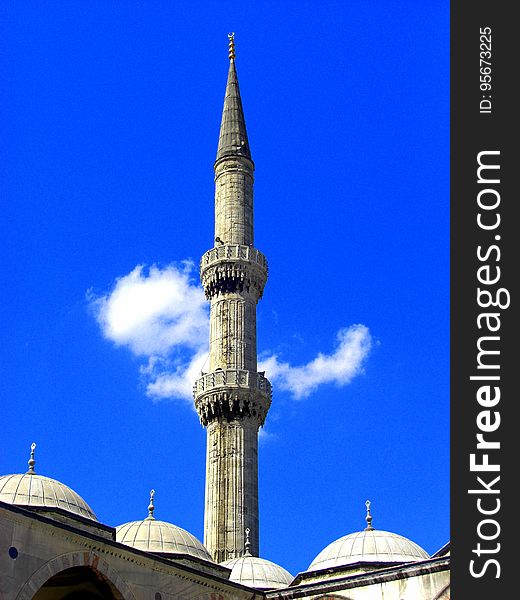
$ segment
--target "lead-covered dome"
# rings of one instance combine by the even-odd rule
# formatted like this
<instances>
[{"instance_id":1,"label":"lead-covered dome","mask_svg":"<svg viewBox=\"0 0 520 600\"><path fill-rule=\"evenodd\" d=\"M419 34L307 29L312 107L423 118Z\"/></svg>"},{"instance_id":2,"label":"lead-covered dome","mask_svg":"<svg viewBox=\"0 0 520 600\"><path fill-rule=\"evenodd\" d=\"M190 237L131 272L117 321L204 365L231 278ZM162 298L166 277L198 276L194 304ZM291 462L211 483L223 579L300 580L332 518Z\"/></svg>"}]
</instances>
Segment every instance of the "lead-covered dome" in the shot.
<instances>
[{"instance_id":1,"label":"lead-covered dome","mask_svg":"<svg viewBox=\"0 0 520 600\"><path fill-rule=\"evenodd\" d=\"M231 569L229 580L238 583L261 590L269 590L283 588L288 586L292 582L293 578L291 574L280 566L268 560L251 555L249 551L250 543L249 538L250 528L245 528L245 551L243 556L229 559L219 564Z\"/></svg>"},{"instance_id":2,"label":"lead-covered dome","mask_svg":"<svg viewBox=\"0 0 520 600\"><path fill-rule=\"evenodd\" d=\"M307 570L312 571L335 567L344 566L360 563L401 563L418 561L431 558L422 548L412 541L400 535L386 531L374 529L371 524L372 520L370 513L370 502L367 500L367 528L362 531L349 534L334 541L318 554Z\"/></svg>"},{"instance_id":3,"label":"lead-covered dome","mask_svg":"<svg viewBox=\"0 0 520 600\"><path fill-rule=\"evenodd\" d=\"M148 518L123 524L116 528L116 541L140 550L161 554L182 554L213 562L209 552L197 538L187 531L173 524L155 519L153 515L154 509L153 499L155 493L152 489L150 501Z\"/></svg>"},{"instance_id":4,"label":"lead-covered dome","mask_svg":"<svg viewBox=\"0 0 520 600\"><path fill-rule=\"evenodd\" d=\"M292 582L293 577L290 573L280 566L268 560L253 556L247 553L244 556L227 560L220 564L231 569L230 580L248 586L261 590L276 589L286 587Z\"/></svg>"},{"instance_id":5,"label":"lead-covered dome","mask_svg":"<svg viewBox=\"0 0 520 600\"><path fill-rule=\"evenodd\" d=\"M308 570L316 570L339 566L343 566L360 562L385 563L402 563L427 559L429 556L422 548L412 541L398 534L380 530L367 530L346 535L333 542L320 552L312 562Z\"/></svg>"},{"instance_id":6,"label":"lead-covered dome","mask_svg":"<svg viewBox=\"0 0 520 600\"><path fill-rule=\"evenodd\" d=\"M31 447L31 457L28 463L30 468L26 473L0 476L0 501L20 506L50 509L57 508L85 518L97 521L95 514L85 501L74 491L63 483L51 478L36 474L34 470L35 462L34 457L35 443Z\"/></svg>"}]
</instances>

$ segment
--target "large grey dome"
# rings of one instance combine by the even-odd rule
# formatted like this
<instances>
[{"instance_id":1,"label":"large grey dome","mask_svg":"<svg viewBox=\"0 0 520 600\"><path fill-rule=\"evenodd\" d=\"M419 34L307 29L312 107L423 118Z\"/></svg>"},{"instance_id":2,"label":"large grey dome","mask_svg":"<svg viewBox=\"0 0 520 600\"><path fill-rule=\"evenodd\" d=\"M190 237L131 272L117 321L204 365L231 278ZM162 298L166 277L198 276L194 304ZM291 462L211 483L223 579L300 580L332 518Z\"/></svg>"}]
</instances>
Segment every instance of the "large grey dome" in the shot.
<instances>
[{"instance_id":1,"label":"large grey dome","mask_svg":"<svg viewBox=\"0 0 520 600\"><path fill-rule=\"evenodd\" d=\"M293 576L287 571L280 566L268 560L246 554L242 557L230 559L223 562L220 564L231 569L230 580L239 583L262 590L283 588L288 586L293 581Z\"/></svg>"},{"instance_id":2,"label":"large grey dome","mask_svg":"<svg viewBox=\"0 0 520 600\"><path fill-rule=\"evenodd\" d=\"M49 508L59 508L76 515L97 521L95 514L85 501L69 487L58 481L32 472L22 474L13 474L0 477L0 501L20 506Z\"/></svg>"},{"instance_id":3,"label":"large grey dome","mask_svg":"<svg viewBox=\"0 0 520 600\"><path fill-rule=\"evenodd\" d=\"M427 559L429 556L422 548L412 541L400 535L390 532L373 529L349 534L338 539L330 544L316 556L310 565L308 571L316 570L339 566L343 566L360 562L383 563L403 563Z\"/></svg>"},{"instance_id":4,"label":"large grey dome","mask_svg":"<svg viewBox=\"0 0 520 600\"><path fill-rule=\"evenodd\" d=\"M367 526L363 531L352 533L335 540L317 555L310 565L308 571L319 570L334 567L345 566L358 563L400 563L413 562L430 558L422 548L412 541L398 534L372 528L372 516L370 510L371 503L368 499L365 504L367 512L366 516Z\"/></svg>"}]
</instances>

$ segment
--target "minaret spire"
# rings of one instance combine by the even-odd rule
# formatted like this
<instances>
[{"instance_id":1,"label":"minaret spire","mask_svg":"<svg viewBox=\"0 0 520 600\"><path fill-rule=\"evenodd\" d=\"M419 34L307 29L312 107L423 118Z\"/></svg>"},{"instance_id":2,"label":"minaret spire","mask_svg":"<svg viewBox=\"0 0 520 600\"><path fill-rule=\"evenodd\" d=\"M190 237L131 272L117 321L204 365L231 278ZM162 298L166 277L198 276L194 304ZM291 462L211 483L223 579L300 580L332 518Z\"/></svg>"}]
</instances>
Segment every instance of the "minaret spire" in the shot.
<instances>
[{"instance_id":1,"label":"minaret spire","mask_svg":"<svg viewBox=\"0 0 520 600\"><path fill-rule=\"evenodd\" d=\"M271 385L262 373L257 373L256 326L256 304L261 297L267 278L267 262L264 255L254 247L253 208L253 177L254 165L251 158L235 65L234 34L229 34L229 68L215 170L215 245L202 256L200 267L201 281L210 304L210 342L209 373L202 375L194 384L195 405L202 424L207 430L206 484L204 543L216 562L242 556L246 542L245 533L247 525L252 535L247 540L249 553L258 556L258 430L264 423L271 401Z\"/></svg>"},{"instance_id":2,"label":"minaret spire","mask_svg":"<svg viewBox=\"0 0 520 600\"><path fill-rule=\"evenodd\" d=\"M229 57L230 61L224 103L216 161L225 157L232 156L242 156L251 160L251 156L247 134L235 63L235 53L234 33L227 34L230 40L229 45Z\"/></svg>"},{"instance_id":3,"label":"minaret spire","mask_svg":"<svg viewBox=\"0 0 520 600\"><path fill-rule=\"evenodd\" d=\"M228 34L229 42L229 59L234 61L235 57L235 47L234 38L235 34L236 33L232 32Z\"/></svg>"}]
</instances>

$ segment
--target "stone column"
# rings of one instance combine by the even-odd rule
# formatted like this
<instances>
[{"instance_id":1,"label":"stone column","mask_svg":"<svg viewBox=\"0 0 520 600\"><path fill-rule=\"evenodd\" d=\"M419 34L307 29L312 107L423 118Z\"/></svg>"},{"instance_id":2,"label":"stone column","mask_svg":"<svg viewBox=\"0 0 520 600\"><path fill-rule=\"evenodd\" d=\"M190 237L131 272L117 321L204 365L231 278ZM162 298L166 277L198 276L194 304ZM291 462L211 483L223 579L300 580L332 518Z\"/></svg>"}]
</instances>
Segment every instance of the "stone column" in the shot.
<instances>
[{"instance_id":1,"label":"stone column","mask_svg":"<svg viewBox=\"0 0 520 600\"><path fill-rule=\"evenodd\" d=\"M194 386L195 405L203 426L207 428L207 451L204 544L217 563L244 554L245 529L250 528L250 554L259 555L258 469L258 430L264 423L271 401L271 385L262 373L257 373L256 320L256 304L261 297L267 278L267 262L264 255L254 247L253 214L253 179L254 166L250 152L235 66L234 39L230 36L230 61L215 169L215 245L202 256L200 267L201 282L210 305L210 346L209 373L202 373Z\"/></svg>"},{"instance_id":2,"label":"stone column","mask_svg":"<svg viewBox=\"0 0 520 600\"><path fill-rule=\"evenodd\" d=\"M271 401L271 385L264 375L256 371L256 304L262 293L267 277L267 263L262 253L249 246L227 244L213 248L201 258L201 280L207 297L211 304L210 329L210 372L202 374L194 386L195 405L202 423L207 429L207 448L204 544L217 562L243 555L245 540L245 527L251 528L250 553L258 556L258 429L264 423Z\"/></svg>"},{"instance_id":3,"label":"stone column","mask_svg":"<svg viewBox=\"0 0 520 600\"><path fill-rule=\"evenodd\" d=\"M250 552L257 556L259 551L258 542L258 423L255 417L245 417L230 420L214 420L207 425L207 479L205 503L205 531L204 544L217 562L243 555L245 539L244 528L249 527L254 534L250 539L251 543Z\"/></svg>"},{"instance_id":4,"label":"stone column","mask_svg":"<svg viewBox=\"0 0 520 600\"><path fill-rule=\"evenodd\" d=\"M254 241L253 220L253 163L243 157L231 157L217 162L215 166L215 236L219 238L225 243L234 244L253 245Z\"/></svg>"}]
</instances>

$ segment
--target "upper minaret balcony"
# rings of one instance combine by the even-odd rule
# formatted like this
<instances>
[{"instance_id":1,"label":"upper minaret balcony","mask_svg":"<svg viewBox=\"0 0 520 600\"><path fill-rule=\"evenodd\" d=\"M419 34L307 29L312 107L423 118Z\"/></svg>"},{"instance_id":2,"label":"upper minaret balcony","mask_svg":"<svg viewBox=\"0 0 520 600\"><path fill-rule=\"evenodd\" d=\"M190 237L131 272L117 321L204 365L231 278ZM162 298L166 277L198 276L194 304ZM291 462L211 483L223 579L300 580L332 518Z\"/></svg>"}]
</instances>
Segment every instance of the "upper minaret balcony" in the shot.
<instances>
[{"instance_id":1,"label":"upper minaret balcony","mask_svg":"<svg viewBox=\"0 0 520 600\"><path fill-rule=\"evenodd\" d=\"M245 291L254 294L261 299L267 278L268 268L266 257L254 247L237 244L222 244L206 252L202 257L200 264L200 278L208 299L220 293Z\"/></svg>"}]
</instances>

